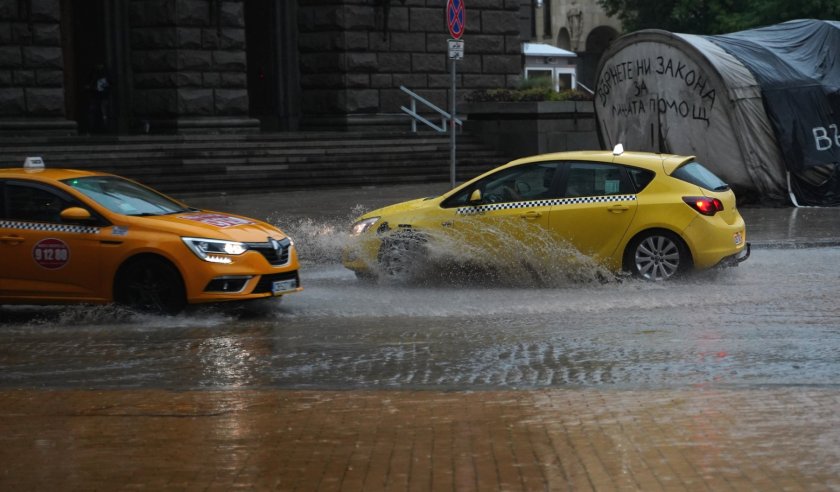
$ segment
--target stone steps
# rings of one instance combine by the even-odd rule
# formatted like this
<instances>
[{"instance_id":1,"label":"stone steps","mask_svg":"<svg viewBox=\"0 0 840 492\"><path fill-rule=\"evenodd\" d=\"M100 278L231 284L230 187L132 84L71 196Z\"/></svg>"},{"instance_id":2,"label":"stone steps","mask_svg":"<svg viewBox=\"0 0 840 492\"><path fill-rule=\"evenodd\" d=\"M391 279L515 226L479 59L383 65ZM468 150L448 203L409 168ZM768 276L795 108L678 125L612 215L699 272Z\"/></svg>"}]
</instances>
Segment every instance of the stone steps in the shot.
<instances>
[{"instance_id":1,"label":"stone steps","mask_svg":"<svg viewBox=\"0 0 840 492\"><path fill-rule=\"evenodd\" d=\"M275 189L444 181L449 179L449 136L436 134L337 132L301 132L271 134L90 137L29 137L1 140L0 167L17 167L30 155L42 156L48 166L98 170L120 174L169 193L226 191L231 192L262 191ZM457 172L459 181L470 178L508 160L469 135L460 134L458 138Z\"/></svg>"}]
</instances>

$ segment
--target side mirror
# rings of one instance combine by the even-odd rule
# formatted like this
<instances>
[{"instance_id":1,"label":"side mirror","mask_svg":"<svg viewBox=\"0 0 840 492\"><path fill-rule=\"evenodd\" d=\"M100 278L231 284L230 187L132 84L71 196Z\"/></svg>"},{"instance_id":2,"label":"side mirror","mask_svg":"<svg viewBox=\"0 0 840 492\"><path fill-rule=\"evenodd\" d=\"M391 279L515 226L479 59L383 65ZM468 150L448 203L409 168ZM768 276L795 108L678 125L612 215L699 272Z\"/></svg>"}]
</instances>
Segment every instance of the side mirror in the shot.
<instances>
[{"instance_id":1,"label":"side mirror","mask_svg":"<svg viewBox=\"0 0 840 492\"><path fill-rule=\"evenodd\" d=\"M480 190L479 189L475 189L471 194L469 198L469 203L473 204L477 204L481 202L482 200L482 195Z\"/></svg>"},{"instance_id":2,"label":"side mirror","mask_svg":"<svg viewBox=\"0 0 840 492\"><path fill-rule=\"evenodd\" d=\"M60 213L60 217L64 220L69 221L84 221L91 220L92 217L89 211L83 208L79 207L70 207L65 209Z\"/></svg>"}]
</instances>

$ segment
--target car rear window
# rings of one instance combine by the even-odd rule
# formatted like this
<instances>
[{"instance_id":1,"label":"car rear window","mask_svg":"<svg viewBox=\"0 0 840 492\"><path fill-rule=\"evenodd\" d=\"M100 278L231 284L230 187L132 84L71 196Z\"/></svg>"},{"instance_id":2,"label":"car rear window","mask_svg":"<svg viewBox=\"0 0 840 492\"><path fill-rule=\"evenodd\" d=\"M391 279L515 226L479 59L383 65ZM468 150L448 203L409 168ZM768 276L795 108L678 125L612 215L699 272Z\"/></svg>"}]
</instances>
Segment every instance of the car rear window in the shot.
<instances>
[{"instance_id":1,"label":"car rear window","mask_svg":"<svg viewBox=\"0 0 840 492\"><path fill-rule=\"evenodd\" d=\"M696 185L711 191L724 191L730 188L727 184L697 161L691 161L676 169L672 174L673 177Z\"/></svg>"}]
</instances>

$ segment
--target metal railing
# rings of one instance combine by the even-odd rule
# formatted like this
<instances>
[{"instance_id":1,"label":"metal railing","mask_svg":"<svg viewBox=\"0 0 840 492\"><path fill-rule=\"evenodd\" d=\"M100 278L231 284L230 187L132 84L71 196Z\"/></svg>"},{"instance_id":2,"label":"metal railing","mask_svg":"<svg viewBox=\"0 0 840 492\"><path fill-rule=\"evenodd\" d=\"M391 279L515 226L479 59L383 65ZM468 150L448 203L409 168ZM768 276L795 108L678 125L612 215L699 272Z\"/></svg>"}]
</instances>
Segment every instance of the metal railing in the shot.
<instances>
[{"instance_id":1,"label":"metal railing","mask_svg":"<svg viewBox=\"0 0 840 492\"><path fill-rule=\"evenodd\" d=\"M411 97L410 108L404 106L400 107L403 112L411 116L411 131L417 133L417 122L420 121L440 133L447 133L448 129L448 123L451 118L451 114L439 108L429 101L413 92L404 86L400 86L400 89ZM441 115L441 123L439 126L417 112L417 102L421 103L431 110ZM456 117L453 121L463 129L463 121Z\"/></svg>"},{"instance_id":2,"label":"metal railing","mask_svg":"<svg viewBox=\"0 0 840 492\"><path fill-rule=\"evenodd\" d=\"M594 95L594 91L585 85L581 83L579 81L575 83L577 86L582 88L583 90L587 92L591 95Z\"/></svg>"}]
</instances>

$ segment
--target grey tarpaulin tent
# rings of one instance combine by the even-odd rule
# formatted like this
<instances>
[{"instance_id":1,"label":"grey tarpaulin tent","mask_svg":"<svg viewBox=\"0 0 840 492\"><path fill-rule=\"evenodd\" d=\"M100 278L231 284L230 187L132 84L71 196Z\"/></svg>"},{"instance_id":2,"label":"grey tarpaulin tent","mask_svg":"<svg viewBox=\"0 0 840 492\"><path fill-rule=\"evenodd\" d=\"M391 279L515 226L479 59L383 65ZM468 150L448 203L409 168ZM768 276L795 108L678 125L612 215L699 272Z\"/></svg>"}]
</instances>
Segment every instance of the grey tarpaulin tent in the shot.
<instances>
[{"instance_id":1,"label":"grey tarpaulin tent","mask_svg":"<svg viewBox=\"0 0 840 492\"><path fill-rule=\"evenodd\" d=\"M798 20L767 27L716 36L679 34L658 30L643 30L618 38L603 56L598 70L595 105L601 142L607 149L620 142L628 149L694 155L742 195L749 194L764 200L783 201L789 197L796 205L840 205L840 29L840 21Z\"/></svg>"}]
</instances>

